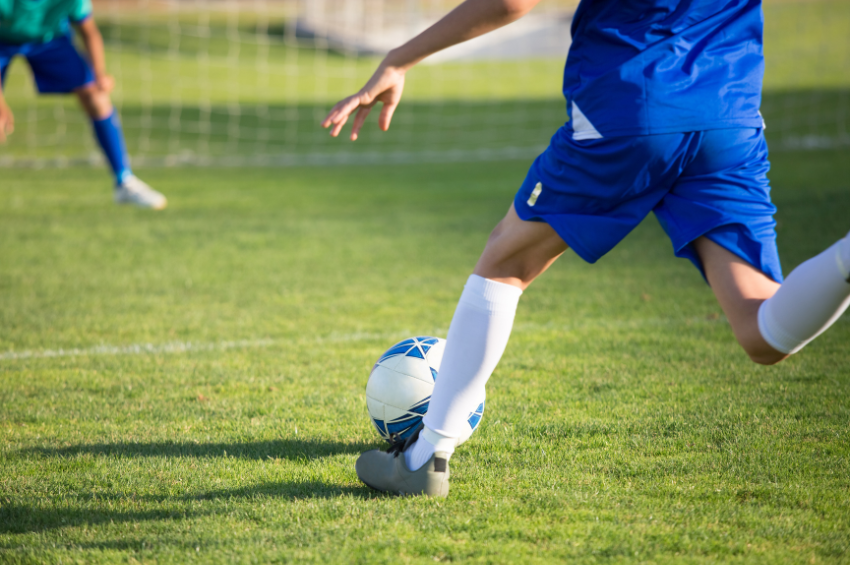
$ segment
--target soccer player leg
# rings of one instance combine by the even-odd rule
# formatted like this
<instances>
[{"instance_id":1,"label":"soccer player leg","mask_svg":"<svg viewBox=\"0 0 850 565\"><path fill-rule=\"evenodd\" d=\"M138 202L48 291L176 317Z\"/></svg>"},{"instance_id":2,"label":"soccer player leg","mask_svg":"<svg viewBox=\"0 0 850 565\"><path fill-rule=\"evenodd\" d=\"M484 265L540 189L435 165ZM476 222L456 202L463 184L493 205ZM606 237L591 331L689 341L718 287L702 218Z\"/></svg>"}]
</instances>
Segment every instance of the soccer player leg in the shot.
<instances>
[{"instance_id":1,"label":"soccer player leg","mask_svg":"<svg viewBox=\"0 0 850 565\"><path fill-rule=\"evenodd\" d=\"M464 288L449 329L444 356L419 439L404 453L408 468L414 471L429 461L436 452L452 453L459 439L469 427L468 419L485 396L485 385L500 360L509 339L518 302L523 290L564 252L568 246L547 223L521 221L512 205L506 216L493 231L479 261Z\"/></svg>"},{"instance_id":2,"label":"soccer player leg","mask_svg":"<svg viewBox=\"0 0 850 565\"><path fill-rule=\"evenodd\" d=\"M125 143L124 135L118 115L111 101L109 93L90 80L74 89L83 109L92 121L92 127L96 138L113 173L115 180L114 201L119 204L130 204L144 208L160 210L167 206L167 199L132 173ZM90 75L88 64L80 58L82 64ZM74 53L79 59L79 55L74 49Z\"/></svg>"},{"instance_id":3,"label":"soccer player leg","mask_svg":"<svg viewBox=\"0 0 850 565\"><path fill-rule=\"evenodd\" d=\"M700 237L692 243L701 261L706 278L710 285L730 324L736 339L753 361L763 364L772 364L784 359L786 355L774 348L762 337L758 327L758 312L761 305L776 293L779 284L750 263L707 237Z\"/></svg>"},{"instance_id":4,"label":"soccer player leg","mask_svg":"<svg viewBox=\"0 0 850 565\"><path fill-rule=\"evenodd\" d=\"M91 120L95 137L103 152L116 180L116 185L120 185L127 176L132 174L126 149L123 132L117 113L112 104L108 93L102 91L93 82L74 90L84 110Z\"/></svg>"},{"instance_id":5,"label":"soccer player leg","mask_svg":"<svg viewBox=\"0 0 850 565\"><path fill-rule=\"evenodd\" d=\"M775 211L769 196L767 149L761 130L749 129L703 131L699 150L674 189L657 209L656 213L673 241L677 255L691 259L702 270L720 303L740 344L754 361L763 364L773 364L796 352L830 326L850 305L850 267L850 242L846 237L822 253L799 266L783 281L776 248L773 215Z\"/></svg>"},{"instance_id":6,"label":"soccer player leg","mask_svg":"<svg viewBox=\"0 0 850 565\"><path fill-rule=\"evenodd\" d=\"M165 196L152 188L132 173L119 117L111 102L109 95L93 84L89 84L75 91L84 109L91 119L95 136L113 173L115 180L114 200L118 204L129 204L147 209L161 210L167 206L167 200Z\"/></svg>"},{"instance_id":7,"label":"soccer player leg","mask_svg":"<svg viewBox=\"0 0 850 565\"><path fill-rule=\"evenodd\" d=\"M791 272L775 294L761 305L758 312L758 327L761 335L773 348L785 354L794 354L831 326L850 306L850 232L845 237L818 255L801 264Z\"/></svg>"},{"instance_id":8,"label":"soccer player leg","mask_svg":"<svg viewBox=\"0 0 850 565\"><path fill-rule=\"evenodd\" d=\"M850 234L820 254L803 263L793 270L780 286L744 261L706 238L700 238L695 244L703 260L707 276L730 322L738 340L753 360L765 364L773 364L798 351L832 325L850 307Z\"/></svg>"}]
</instances>

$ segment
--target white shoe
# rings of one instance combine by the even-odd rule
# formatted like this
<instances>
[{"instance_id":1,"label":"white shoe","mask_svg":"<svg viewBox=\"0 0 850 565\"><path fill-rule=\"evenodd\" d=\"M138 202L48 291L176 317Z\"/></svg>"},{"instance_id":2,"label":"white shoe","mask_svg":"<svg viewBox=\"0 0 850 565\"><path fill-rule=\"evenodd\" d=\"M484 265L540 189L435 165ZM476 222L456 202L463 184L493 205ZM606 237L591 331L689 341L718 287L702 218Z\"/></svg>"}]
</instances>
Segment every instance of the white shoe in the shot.
<instances>
[{"instance_id":1,"label":"white shoe","mask_svg":"<svg viewBox=\"0 0 850 565\"><path fill-rule=\"evenodd\" d=\"M136 176L131 174L126 176L120 184L116 186L114 199L117 204L132 204L140 207L158 210L164 209L167 204L166 198L160 193L156 191Z\"/></svg>"}]
</instances>

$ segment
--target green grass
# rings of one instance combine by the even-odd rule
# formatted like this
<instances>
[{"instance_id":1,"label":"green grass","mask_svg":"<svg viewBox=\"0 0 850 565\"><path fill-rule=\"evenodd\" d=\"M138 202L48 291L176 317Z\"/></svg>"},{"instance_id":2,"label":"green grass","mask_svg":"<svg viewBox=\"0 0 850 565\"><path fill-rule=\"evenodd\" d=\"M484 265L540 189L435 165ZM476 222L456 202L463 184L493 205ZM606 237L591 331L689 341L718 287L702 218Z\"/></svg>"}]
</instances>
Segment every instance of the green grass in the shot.
<instances>
[{"instance_id":1,"label":"green grass","mask_svg":"<svg viewBox=\"0 0 850 565\"><path fill-rule=\"evenodd\" d=\"M504 212L528 162L282 169L152 169L139 172L171 200L163 214L115 207L109 201L109 178L99 170L4 171L0 191L0 547L0 561L14 563L182 562L431 563L435 561L550 563L847 563L850 544L850 379L848 375L850 325L846 317L802 352L777 368L754 366L739 349L708 288L688 262L674 258L658 223L650 219L594 267L566 255L524 295L506 355L489 384L486 414L477 433L452 459L452 494L448 500L401 499L374 493L358 483L352 466L360 450L380 446L366 416L364 386L373 360L398 337L446 331L457 297L490 229ZM850 163L840 151L779 154L772 173L781 253L787 270L847 233Z\"/></svg>"},{"instance_id":2,"label":"green grass","mask_svg":"<svg viewBox=\"0 0 850 565\"><path fill-rule=\"evenodd\" d=\"M372 363L394 340L423 332L444 335L460 290L492 226L501 217L527 168L527 162L319 168L140 169L141 176L168 195L171 205L163 214L113 207L106 173L93 169L0 172L0 562L348 562L393 563L446 561L548 563L850 563L849 321L845 318L803 352L777 368L756 367L742 354L708 288L688 263L674 258L661 228L651 219L594 267L565 256L524 295L510 345L488 388L487 411L478 433L452 458L452 496L446 502L379 495L358 484L352 466L359 451L380 445L366 417L364 387ZM355 146L329 141L316 124L332 102L360 86L376 63L287 42L258 40L256 22L246 20L234 31L214 17L204 38L184 15L166 22L101 19L131 152L136 156L224 157L332 155L343 151L373 159L382 153L542 146L563 118L559 60L422 66L412 74L393 131L379 136L371 129ZM849 128L850 4L831 1L768 3L764 110L773 149L790 139L840 138ZM840 151L774 152L773 183L785 271L834 242L848 230L850 163ZM24 65L17 63L6 86L19 129L0 155L36 158L89 155L88 126L68 99L33 98ZM174 24L182 25L179 48L172 44ZM240 33L239 53L231 51L233 32Z\"/></svg>"}]
</instances>

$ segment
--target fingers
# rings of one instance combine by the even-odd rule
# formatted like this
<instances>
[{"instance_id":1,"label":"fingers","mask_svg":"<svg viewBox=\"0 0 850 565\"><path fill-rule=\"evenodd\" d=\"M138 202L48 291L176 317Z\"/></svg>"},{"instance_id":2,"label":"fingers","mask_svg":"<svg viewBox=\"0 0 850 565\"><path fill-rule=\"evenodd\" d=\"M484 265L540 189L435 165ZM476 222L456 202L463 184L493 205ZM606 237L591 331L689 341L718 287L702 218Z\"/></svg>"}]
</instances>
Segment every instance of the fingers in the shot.
<instances>
[{"instance_id":1,"label":"fingers","mask_svg":"<svg viewBox=\"0 0 850 565\"><path fill-rule=\"evenodd\" d=\"M341 131L343 127L347 121L349 115L345 115L339 119L334 125L330 133L331 137L337 137Z\"/></svg>"},{"instance_id":2,"label":"fingers","mask_svg":"<svg viewBox=\"0 0 850 565\"><path fill-rule=\"evenodd\" d=\"M382 108L380 115L379 114L378 124L381 130L386 131L389 129L392 117L394 112L398 105L397 103L385 103Z\"/></svg>"},{"instance_id":3,"label":"fingers","mask_svg":"<svg viewBox=\"0 0 850 565\"><path fill-rule=\"evenodd\" d=\"M337 137L347 122L352 113L357 110L352 126L352 130L350 138L353 142L357 139L360 131L372 109L372 106L362 105L356 97L352 97L337 104L334 107L321 124L325 128L333 126L330 132L331 137ZM379 118L379 126L383 131L387 131L390 125L391 120L398 103L394 102L392 103L384 103Z\"/></svg>"},{"instance_id":4,"label":"fingers","mask_svg":"<svg viewBox=\"0 0 850 565\"><path fill-rule=\"evenodd\" d=\"M394 67L389 67L382 63L360 92L341 101L336 104L321 123L324 128L331 128L330 135L334 137L338 136L352 113L357 110L352 127L350 140L356 140L363 125L375 103L382 101L383 105L379 118L379 125L382 130L386 131L389 127L393 115L402 93L404 82L404 72Z\"/></svg>"},{"instance_id":5,"label":"fingers","mask_svg":"<svg viewBox=\"0 0 850 565\"><path fill-rule=\"evenodd\" d=\"M360 104L359 96L355 95L343 100L335 105L322 123L322 127L327 128L333 126L330 133L331 136L336 137L340 132L347 121L350 115Z\"/></svg>"},{"instance_id":6,"label":"fingers","mask_svg":"<svg viewBox=\"0 0 850 565\"><path fill-rule=\"evenodd\" d=\"M359 132L371 110L371 107L361 106L356 115L353 123L351 136L351 140L354 141L357 139Z\"/></svg>"},{"instance_id":7,"label":"fingers","mask_svg":"<svg viewBox=\"0 0 850 565\"><path fill-rule=\"evenodd\" d=\"M321 123L322 128L327 128L333 124L338 117L340 110L345 104L348 100L348 97L334 105L323 121Z\"/></svg>"}]
</instances>

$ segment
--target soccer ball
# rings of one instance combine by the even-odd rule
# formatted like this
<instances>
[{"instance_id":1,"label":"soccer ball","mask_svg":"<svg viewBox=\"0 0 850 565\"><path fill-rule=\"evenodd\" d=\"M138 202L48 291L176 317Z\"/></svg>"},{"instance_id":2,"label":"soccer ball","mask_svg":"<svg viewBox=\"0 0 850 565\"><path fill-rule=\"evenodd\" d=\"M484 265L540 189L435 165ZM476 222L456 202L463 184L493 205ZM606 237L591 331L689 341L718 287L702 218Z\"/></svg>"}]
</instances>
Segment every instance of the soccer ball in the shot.
<instances>
[{"instance_id":1,"label":"soccer ball","mask_svg":"<svg viewBox=\"0 0 850 565\"><path fill-rule=\"evenodd\" d=\"M367 407L371 420L381 437L391 444L404 441L412 435L426 413L438 373L446 343L444 339L433 337L413 337L395 344L380 357L372 369L366 388ZM460 439L459 444L467 440L478 425L483 415L484 401L468 416L469 430Z\"/></svg>"}]
</instances>

